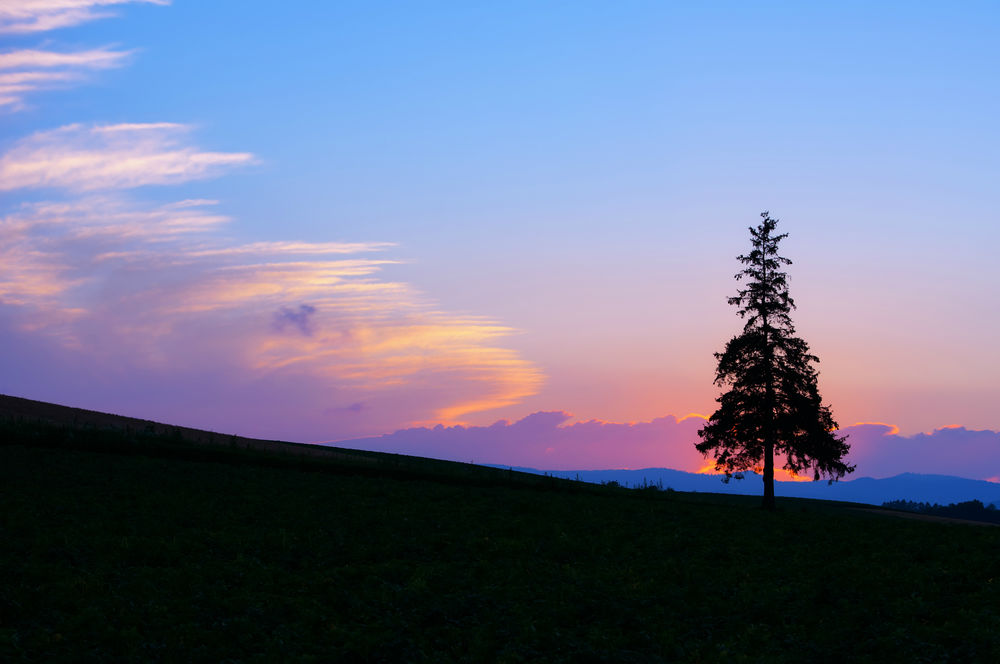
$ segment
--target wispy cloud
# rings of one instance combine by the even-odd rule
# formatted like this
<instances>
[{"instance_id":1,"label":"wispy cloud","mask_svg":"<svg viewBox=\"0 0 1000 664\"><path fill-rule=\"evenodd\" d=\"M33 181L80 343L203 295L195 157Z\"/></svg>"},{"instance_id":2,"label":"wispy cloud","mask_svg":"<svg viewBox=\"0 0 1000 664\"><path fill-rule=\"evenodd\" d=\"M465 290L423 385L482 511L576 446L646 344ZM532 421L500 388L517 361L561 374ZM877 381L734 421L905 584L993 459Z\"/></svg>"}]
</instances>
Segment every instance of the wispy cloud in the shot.
<instances>
[{"instance_id":1,"label":"wispy cloud","mask_svg":"<svg viewBox=\"0 0 1000 664\"><path fill-rule=\"evenodd\" d=\"M228 256L257 254L262 255L277 253L285 255L322 255L353 254L378 249L383 249L395 246L395 244L386 242L368 243L314 242L300 242L274 241L272 242L258 242L236 246L222 247L193 251L192 255L203 257L212 256Z\"/></svg>"},{"instance_id":2,"label":"wispy cloud","mask_svg":"<svg viewBox=\"0 0 1000 664\"><path fill-rule=\"evenodd\" d=\"M124 58L128 56L130 52L115 51L105 48L67 53L27 49L0 53L0 70L46 69L59 68L70 68L101 69L119 66Z\"/></svg>"},{"instance_id":3,"label":"wispy cloud","mask_svg":"<svg viewBox=\"0 0 1000 664\"><path fill-rule=\"evenodd\" d=\"M0 190L55 187L81 191L133 188L138 186L173 184L216 176L231 167L251 163L255 158L249 153L204 152L185 142L191 127L172 123L152 123L87 126L76 124L34 134L18 141L0 160Z\"/></svg>"},{"instance_id":4,"label":"wispy cloud","mask_svg":"<svg viewBox=\"0 0 1000 664\"><path fill-rule=\"evenodd\" d=\"M0 107L15 111L24 108L25 97L35 91L63 86L80 80L89 71L111 68L122 65L129 56L130 52L102 48L68 53L27 49L0 53Z\"/></svg>"},{"instance_id":5,"label":"wispy cloud","mask_svg":"<svg viewBox=\"0 0 1000 664\"><path fill-rule=\"evenodd\" d=\"M169 0L5 0L0 6L0 33L27 33L47 31L71 26L114 15L105 8L115 5L138 3L165 5L169 4Z\"/></svg>"},{"instance_id":6,"label":"wispy cloud","mask_svg":"<svg viewBox=\"0 0 1000 664\"><path fill-rule=\"evenodd\" d=\"M138 208L122 199L104 196L63 202L46 202L25 204L0 220L0 302L48 310L58 309L57 316L76 308L63 301L70 289L89 280L86 273L113 256L120 261L135 258L139 251L153 252L156 245L206 232L228 221L228 217L212 213L209 208L215 201L186 201L149 208Z\"/></svg>"},{"instance_id":7,"label":"wispy cloud","mask_svg":"<svg viewBox=\"0 0 1000 664\"><path fill-rule=\"evenodd\" d=\"M217 231L227 218L212 211L212 201L186 201L150 208L105 194L71 202L26 204L0 221L0 318L8 326L0 333L50 348L35 359L31 372L60 374L75 363L101 375L113 375L114 408L119 409L152 383L178 386L159 406L173 404L180 412L140 412L222 429L311 440L397 428L418 421L460 421L465 414L513 404L537 391L543 377L539 369L499 343L514 330L486 319L443 313L406 283L385 280L379 273L392 260L374 255L392 245L385 243L225 242ZM216 408L199 420L190 385L214 383Z\"/></svg>"},{"instance_id":8,"label":"wispy cloud","mask_svg":"<svg viewBox=\"0 0 1000 664\"><path fill-rule=\"evenodd\" d=\"M24 203L0 218L0 344L17 352L0 355L0 391L252 435L317 440L389 430L421 421L460 421L465 414L510 405L538 390L542 372L500 342L514 331L488 319L445 313L405 282L386 280L381 271L394 261L378 254L394 246L386 242L230 241L218 232L229 218L214 211L214 200L185 200L152 206L123 196L122 191L150 185L169 185L211 177L255 161L250 152L205 152L190 141L191 127L171 123L75 124L33 134L13 143L0 158L0 191L52 190L53 201ZM30 92L71 83L86 72L121 65L130 53L106 48L71 53L29 48L0 54L0 107L20 108ZM126 0L19 0L0 4L0 33L37 32L73 25L108 15L106 9Z\"/></svg>"}]
</instances>

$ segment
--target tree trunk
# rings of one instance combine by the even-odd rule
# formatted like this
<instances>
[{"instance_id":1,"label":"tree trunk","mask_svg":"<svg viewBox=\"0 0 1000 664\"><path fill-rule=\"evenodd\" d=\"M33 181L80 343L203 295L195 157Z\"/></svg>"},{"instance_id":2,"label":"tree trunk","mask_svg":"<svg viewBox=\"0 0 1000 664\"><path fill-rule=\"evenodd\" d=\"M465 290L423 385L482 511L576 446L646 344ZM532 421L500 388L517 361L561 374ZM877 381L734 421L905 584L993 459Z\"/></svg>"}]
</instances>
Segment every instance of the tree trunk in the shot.
<instances>
[{"instance_id":1,"label":"tree trunk","mask_svg":"<svg viewBox=\"0 0 1000 664\"><path fill-rule=\"evenodd\" d=\"M773 442L769 440L765 443L763 477L764 489L762 508L766 510L775 510L774 481Z\"/></svg>"},{"instance_id":2,"label":"tree trunk","mask_svg":"<svg viewBox=\"0 0 1000 664\"><path fill-rule=\"evenodd\" d=\"M774 452L776 435L775 434L775 392L773 375L774 359L773 351L770 346L769 333L769 327L765 321L765 334L766 382L764 410L767 421L767 430L765 434L764 446L763 473L764 490L762 507L766 510L775 510L774 483Z\"/></svg>"},{"instance_id":3,"label":"tree trunk","mask_svg":"<svg viewBox=\"0 0 1000 664\"><path fill-rule=\"evenodd\" d=\"M764 490L762 507L766 510L775 510L774 485L774 463L773 459L775 443L775 408L776 402L775 395L774 372L775 358L771 342L770 309L766 294L759 303L758 311L762 319L764 339L765 385L765 400L763 407L767 421L767 427L764 443L764 465L763 474ZM768 284L767 259L769 234L766 229L761 241L760 257L761 265L762 281Z\"/></svg>"}]
</instances>

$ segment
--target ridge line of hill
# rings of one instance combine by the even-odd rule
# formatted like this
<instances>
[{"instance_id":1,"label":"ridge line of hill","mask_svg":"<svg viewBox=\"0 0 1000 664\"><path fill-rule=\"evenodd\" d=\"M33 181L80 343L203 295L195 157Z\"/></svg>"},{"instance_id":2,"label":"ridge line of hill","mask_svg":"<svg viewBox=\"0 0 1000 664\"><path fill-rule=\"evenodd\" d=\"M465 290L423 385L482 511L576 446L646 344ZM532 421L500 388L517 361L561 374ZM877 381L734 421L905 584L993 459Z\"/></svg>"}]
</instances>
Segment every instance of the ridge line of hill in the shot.
<instances>
[{"instance_id":1,"label":"ridge line of hill","mask_svg":"<svg viewBox=\"0 0 1000 664\"><path fill-rule=\"evenodd\" d=\"M569 480L460 462L315 444L259 439L221 433L0 394L0 445L19 444L219 461L241 461L272 465L298 465L310 469L347 473L374 474L465 483L496 483L565 488L586 485Z\"/></svg>"}]
</instances>

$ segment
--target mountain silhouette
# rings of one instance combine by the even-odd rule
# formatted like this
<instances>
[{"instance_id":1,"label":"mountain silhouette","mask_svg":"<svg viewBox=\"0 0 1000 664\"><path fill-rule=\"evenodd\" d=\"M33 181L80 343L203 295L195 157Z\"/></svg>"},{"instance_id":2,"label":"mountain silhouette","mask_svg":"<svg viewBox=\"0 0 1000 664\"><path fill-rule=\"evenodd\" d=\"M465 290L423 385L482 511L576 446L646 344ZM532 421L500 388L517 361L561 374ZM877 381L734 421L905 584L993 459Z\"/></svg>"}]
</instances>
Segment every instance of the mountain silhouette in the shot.
<instances>
[{"instance_id":1,"label":"mountain silhouette","mask_svg":"<svg viewBox=\"0 0 1000 664\"><path fill-rule=\"evenodd\" d=\"M903 473L892 477L878 479L865 477L829 484L825 481L809 482L776 481L775 496L832 500L880 505L886 501L899 500L945 504L978 500L986 505L993 504L1000 506L1000 484L945 475ZM649 468L633 470L543 470L513 466L514 470L597 483L616 482L625 487L637 487L652 485L684 491L755 495L761 492L762 477L749 472L744 479L723 483L722 476L693 473L663 468Z\"/></svg>"}]
</instances>

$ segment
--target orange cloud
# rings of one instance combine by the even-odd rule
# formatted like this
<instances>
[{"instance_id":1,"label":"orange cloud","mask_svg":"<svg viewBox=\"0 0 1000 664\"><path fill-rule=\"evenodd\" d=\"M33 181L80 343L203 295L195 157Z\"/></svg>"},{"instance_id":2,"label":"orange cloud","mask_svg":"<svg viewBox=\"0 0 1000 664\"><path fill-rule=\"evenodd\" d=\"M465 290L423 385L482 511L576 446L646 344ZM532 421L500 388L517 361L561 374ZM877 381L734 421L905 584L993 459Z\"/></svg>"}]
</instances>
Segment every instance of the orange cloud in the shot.
<instances>
[{"instance_id":1,"label":"orange cloud","mask_svg":"<svg viewBox=\"0 0 1000 664\"><path fill-rule=\"evenodd\" d=\"M705 463L695 471L693 471L699 474L720 474L716 467L716 464L714 460L710 460Z\"/></svg>"},{"instance_id":2,"label":"orange cloud","mask_svg":"<svg viewBox=\"0 0 1000 664\"><path fill-rule=\"evenodd\" d=\"M881 427L885 429L882 435L898 435L900 431L898 425L889 424L882 422L873 421L869 422L857 422L845 428L864 427Z\"/></svg>"}]
</instances>

